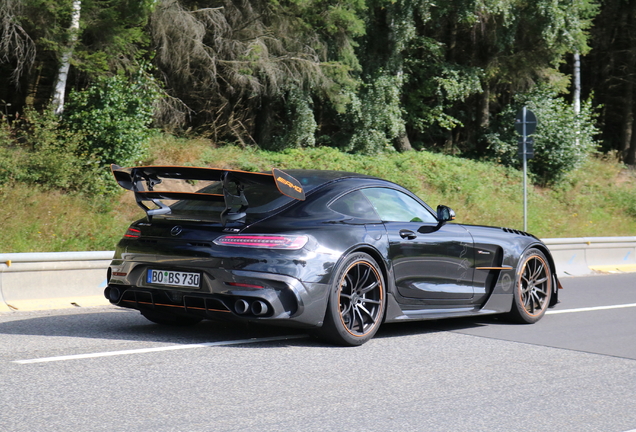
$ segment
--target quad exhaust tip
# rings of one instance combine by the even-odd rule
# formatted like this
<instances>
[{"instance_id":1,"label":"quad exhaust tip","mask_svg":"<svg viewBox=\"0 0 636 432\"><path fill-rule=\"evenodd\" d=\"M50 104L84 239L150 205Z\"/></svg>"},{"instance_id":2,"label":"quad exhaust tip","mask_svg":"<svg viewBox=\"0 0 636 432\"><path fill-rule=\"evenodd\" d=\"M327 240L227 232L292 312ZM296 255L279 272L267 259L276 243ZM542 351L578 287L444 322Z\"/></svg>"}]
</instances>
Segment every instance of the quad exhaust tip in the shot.
<instances>
[{"instance_id":1,"label":"quad exhaust tip","mask_svg":"<svg viewBox=\"0 0 636 432\"><path fill-rule=\"evenodd\" d=\"M106 287L104 291L104 296L112 303L116 303L120 300L121 294L120 290L118 288L114 287Z\"/></svg>"},{"instance_id":2,"label":"quad exhaust tip","mask_svg":"<svg viewBox=\"0 0 636 432\"><path fill-rule=\"evenodd\" d=\"M235 303L234 307L235 311L238 315L244 315L250 313L255 316L262 316L266 315L269 311L269 306L264 302L260 300L255 300L250 304L247 300L243 299L238 299Z\"/></svg>"},{"instance_id":3,"label":"quad exhaust tip","mask_svg":"<svg viewBox=\"0 0 636 432\"><path fill-rule=\"evenodd\" d=\"M268 306L262 301L258 300L253 302L250 309L253 314L257 316L262 316L268 313Z\"/></svg>"},{"instance_id":4,"label":"quad exhaust tip","mask_svg":"<svg viewBox=\"0 0 636 432\"><path fill-rule=\"evenodd\" d=\"M244 299L240 299L236 301L235 306L235 310L237 314L242 315L246 313L250 310L250 306L248 302Z\"/></svg>"}]
</instances>

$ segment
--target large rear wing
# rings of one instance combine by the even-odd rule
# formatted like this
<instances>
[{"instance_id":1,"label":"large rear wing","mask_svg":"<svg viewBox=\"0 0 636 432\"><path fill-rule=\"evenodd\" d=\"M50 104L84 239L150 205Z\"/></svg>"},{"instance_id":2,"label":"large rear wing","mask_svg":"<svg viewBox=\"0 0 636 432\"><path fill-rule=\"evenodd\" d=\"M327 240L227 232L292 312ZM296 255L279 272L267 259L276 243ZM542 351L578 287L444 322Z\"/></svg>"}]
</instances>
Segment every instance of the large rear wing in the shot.
<instances>
[{"instance_id":1,"label":"large rear wing","mask_svg":"<svg viewBox=\"0 0 636 432\"><path fill-rule=\"evenodd\" d=\"M220 221L224 225L229 221L238 221L244 218L249 204L243 192L244 184L254 184L275 188L282 194L301 201L305 199L304 191L299 181L285 172L274 168L271 173L259 173L235 170L170 166L148 166L123 168L113 163L111 170L118 184L123 188L134 192L137 204L145 211L150 220L153 215L171 214L171 208L160 200L199 200L223 203L225 207L220 216ZM154 187L162 183L164 179L191 181L214 181L223 183L223 194L214 194L195 192L163 191L156 191ZM149 208L145 203L153 203L157 208Z\"/></svg>"}]
</instances>

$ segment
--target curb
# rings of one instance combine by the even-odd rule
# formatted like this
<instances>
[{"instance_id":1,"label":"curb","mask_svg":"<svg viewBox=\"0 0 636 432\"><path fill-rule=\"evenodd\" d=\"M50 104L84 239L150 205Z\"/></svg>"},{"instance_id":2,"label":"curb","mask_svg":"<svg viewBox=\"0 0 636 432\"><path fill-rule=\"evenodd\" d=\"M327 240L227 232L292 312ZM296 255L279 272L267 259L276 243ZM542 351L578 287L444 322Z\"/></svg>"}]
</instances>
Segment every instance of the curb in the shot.
<instances>
[{"instance_id":1,"label":"curb","mask_svg":"<svg viewBox=\"0 0 636 432\"><path fill-rule=\"evenodd\" d=\"M7 305L0 305L0 314L7 313L30 311L35 311L72 308L77 307L90 307L110 305L110 302L103 296L88 296L72 297L52 298L29 300L16 300Z\"/></svg>"},{"instance_id":2,"label":"curb","mask_svg":"<svg viewBox=\"0 0 636 432\"><path fill-rule=\"evenodd\" d=\"M612 274L631 273L636 272L636 264L632 264L628 265L606 265L590 266L590 269L595 272L605 274Z\"/></svg>"}]
</instances>

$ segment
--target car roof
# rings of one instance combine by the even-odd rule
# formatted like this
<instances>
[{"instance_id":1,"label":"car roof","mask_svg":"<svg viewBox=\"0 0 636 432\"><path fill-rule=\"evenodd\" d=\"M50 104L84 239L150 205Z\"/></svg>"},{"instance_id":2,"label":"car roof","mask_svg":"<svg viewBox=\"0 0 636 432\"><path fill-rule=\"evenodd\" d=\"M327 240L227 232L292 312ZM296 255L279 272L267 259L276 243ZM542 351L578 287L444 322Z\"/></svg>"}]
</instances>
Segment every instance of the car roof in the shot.
<instances>
[{"instance_id":1,"label":"car roof","mask_svg":"<svg viewBox=\"0 0 636 432\"><path fill-rule=\"evenodd\" d=\"M306 191L308 191L327 183L334 181L348 178L367 179L380 179L376 177L352 172L325 170L307 170L291 169L284 171L298 180Z\"/></svg>"}]
</instances>

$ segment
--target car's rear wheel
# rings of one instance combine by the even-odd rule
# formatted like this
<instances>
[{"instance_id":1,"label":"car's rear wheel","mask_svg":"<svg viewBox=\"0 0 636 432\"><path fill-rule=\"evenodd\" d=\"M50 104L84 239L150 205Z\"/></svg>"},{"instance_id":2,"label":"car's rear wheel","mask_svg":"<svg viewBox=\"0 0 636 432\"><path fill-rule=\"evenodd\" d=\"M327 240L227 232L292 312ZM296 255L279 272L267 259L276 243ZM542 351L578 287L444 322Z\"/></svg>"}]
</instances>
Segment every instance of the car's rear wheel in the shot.
<instances>
[{"instance_id":1,"label":"car's rear wheel","mask_svg":"<svg viewBox=\"0 0 636 432\"><path fill-rule=\"evenodd\" d=\"M545 313L550 302L552 290L552 272L545 256L542 252L536 249L529 249L522 257L518 266L514 295L514 299L510 316L514 321L522 323L533 323L538 321Z\"/></svg>"},{"instance_id":2,"label":"car's rear wheel","mask_svg":"<svg viewBox=\"0 0 636 432\"><path fill-rule=\"evenodd\" d=\"M152 310L140 310L141 315L150 321L157 324L172 326L191 326L199 323L203 319L196 317L188 316L165 313L159 312Z\"/></svg>"},{"instance_id":3,"label":"car's rear wheel","mask_svg":"<svg viewBox=\"0 0 636 432\"><path fill-rule=\"evenodd\" d=\"M347 346L357 346L363 344L374 336L378 329L383 318L385 301L385 287L383 277L378 265L372 257L365 253L359 252L347 257L339 267L330 290L329 301L324 324L319 335L337 344Z\"/></svg>"}]
</instances>

